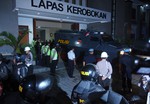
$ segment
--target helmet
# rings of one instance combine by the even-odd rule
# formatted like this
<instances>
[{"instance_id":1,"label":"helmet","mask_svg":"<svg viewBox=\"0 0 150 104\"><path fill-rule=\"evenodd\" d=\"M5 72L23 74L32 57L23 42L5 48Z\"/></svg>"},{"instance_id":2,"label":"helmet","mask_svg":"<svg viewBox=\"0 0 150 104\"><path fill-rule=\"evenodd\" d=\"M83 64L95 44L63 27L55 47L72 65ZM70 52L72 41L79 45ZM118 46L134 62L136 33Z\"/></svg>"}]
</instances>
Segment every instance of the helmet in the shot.
<instances>
[{"instance_id":1,"label":"helmet","mask_svg":"<svg viewBox=\"0 0 150 104\"><path fill-rule=\"evenodd\" d=\"M87 65L83 67L81 71L80 72L82 81L83 80L95 80L97 78L96 73L96 68L94 64L87 64Z\"/></svg>"},{"instance_id":2,"label":"helmet","mask_svg":"<svg viewBox=\"0 0 150 104\"><path fill-rule=\"evenodd\" d=\"M105 52L102 52L101 54L101 58L107 58L108 56L109 55Z\"/></svg>"},{"instance_id":3,"label":"helmet","mask_svg":"<svg viewBox=\"0 0 150 104\"><path fill-rule=\"evenodd\" d=\"M31 48L27 46L27 48L26 46L24 51L29 51L30 49Z\"/></svg>"},{"instance_id":4,"label":"helmet","mask_svg":"<svg viewBox=\"0 0 150 104\"><path fill-rule=\"evenodd\" d=\"M39 74L34 74L27 76L24 78L23 79L20 83L19 86L19 91L22 98L26 101L30 103L37 103L40 99L39 97L46 95L46 93L48 93L51 89L54 83L54 78L48 74L44 73L37 73Z\"/></svg>"},{"instance_id":5,"label":"helmet","mask_svg":"<svg viewBox=\"0 0 150 104\"><path fill-rule=\"evenodd\" d=\"M91 48L90 47L89 52L93 52L95 50Z\"/></svg>"}]
</instances>

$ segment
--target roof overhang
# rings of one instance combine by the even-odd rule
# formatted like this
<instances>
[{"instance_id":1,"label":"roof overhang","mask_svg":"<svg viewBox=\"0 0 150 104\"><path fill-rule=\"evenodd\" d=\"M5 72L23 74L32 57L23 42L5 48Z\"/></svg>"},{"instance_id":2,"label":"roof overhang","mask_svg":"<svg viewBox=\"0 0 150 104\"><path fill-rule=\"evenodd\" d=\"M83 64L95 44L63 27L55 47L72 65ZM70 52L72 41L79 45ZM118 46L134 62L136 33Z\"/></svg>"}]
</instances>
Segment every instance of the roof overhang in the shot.
<instances>
[{"instance_id":1,"label":"roof overhang","mask_svg":"<svg viewBox=\"0 0 150 104\"><path fill-rule=\"evenodd\" d=\"M111 20L111 13L91 8L83 7L84 6L79 6L63 2L52 0L26 0L26 3L24 3L24 0L16 0L15 6L14 8L15 12L16 10L18 11L18 15L21 16L26 17L30 17L39 19L56 20L60 21L61 22L65 21L67 22L84 23L88 24L89 23L93 23L98 22L103 23L112 21Z\"/></svg>"}]
</instances>

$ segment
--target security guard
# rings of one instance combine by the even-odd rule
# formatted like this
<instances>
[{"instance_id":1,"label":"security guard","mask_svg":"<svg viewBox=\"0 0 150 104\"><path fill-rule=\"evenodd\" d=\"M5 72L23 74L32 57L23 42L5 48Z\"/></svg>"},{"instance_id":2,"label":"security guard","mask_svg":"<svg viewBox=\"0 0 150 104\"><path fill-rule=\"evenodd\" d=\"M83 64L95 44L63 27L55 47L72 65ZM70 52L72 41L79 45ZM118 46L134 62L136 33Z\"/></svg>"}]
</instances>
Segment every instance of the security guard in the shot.
<instances>
[{"instance_id":1,"label":"security guard","mask_svg":"<svg viewBox=\"0 0 150 104\"><path fill-rule=\"evenodd\" d=\"M119 64L120 62L119 69L121 73L122 79L122 88L125 93L126 91L130 93L132 92L132 82L131 84L132 78L132 74L133 62L134 62L133 58L129 53L132 51L129 49L125 49L123 50L123 54L124 55L120 56Z\"/></svg>"},{"instance_id":2,"label":"security guard","mask_svg":"<svg viewBox=\"0 0 150 104\"><path fill-rule=\"evenodd\" d=\"M37 73L39 74L34 74L26 77L22 80L19 86L19 91L22 99L27 103L24 104L72 104L71 100L70 99L64 91L58 86L56 82L57 82L55 78L52 76L46 73ZM21 104L23 103L18 103Z\"/></svg>"},{"instance_id":3,"label":"security guard","mask_svg":"<svg viewBox=\"0 0 150 104\"><path fill-rule=\"evenodd\" d=\"M74 68L74 67L76 64L76 57L74 52L74 48L72 47L71 47L69 52L67 53L68 57L68 75L70 78L74 78L73 74Z\"/></svg>"},{"instance_id":4,"label":"security guard","mask_svg":"<svg viewBox=\"0 0 150 104\"><path fill-rule=\"evenodd\" d=\"M56 49L56 45L54 44L53 44L50 57L51 61L51 65L50 70L51 68L51 74L55 75L56 65L57 67L58 61L58 53Z\"/></svg>"},{"instance_id":5,"label":"security guard","mask_svg":"<svg viewBox=\"0 0 150 104\"><path fill-rule=\"evenodd\" d=\"M79 104L99 104L101 102L100 97L98 93L106 90L102 87L103 86L97 84L96 81L98 76L95 70L96 68L94 64L86 64L88 65L84 66L80 72L81 76L81 81L75 86L74 87L72 91L71 98L73 102L77 102Z\"/></svg>"},{"instance_id":6,"label":"security guard","mask_svg":"<svg viewBox=\"0 0 150 104\"><path fill-rule=\"evenodd\" d=\"M9 81L8 83L9 79L10 71L7 66L8 65L4 62L4 58L2 54L0 52L0 77L1 87L0 85L1 90L4 89L2 90L6 89L4 90L9 89ZM2 87L2 85L3 85L3 86Z\"/></svg>"},{"instance_id":7,"label":"security guard","mask_svg":"<svg viewBox=\"0 0 150 104\"><path fill-rule=\"evenodd\" d=\"M115 92L110 90L106 90L99 84L97 84L97 78L98 76L95 70L96 70L96 66L93 64L86 64L88 65L84 66L80 72L81 76L81 81L74 86L73 91L72 89L71 99L73 102L77 102L77 104L129 104L125 98L121 95Z\"/></svg>"},{"instance_id":8,"label":"security guard","mask_svg":"<svg viewBox=\"0 0 150 104\"><path fill-rule=\"evenodd\" d=\"M46 63L45 61L46 67L50 67L50 60L51 50L50 43L49 41L45 48L45 53Z\"/></svg>"},{"instance_id":9,"label":"security guard","mask_svg":"<svg viewBox=\"0 0 150 104\"><path fill-rule=\"evenodd\" d=\"M23 58L22 60L21 54L16 54L15 59L16 63L13 68L12 76L11 81L12 79L12 85L11 83L13 90L17 91L15 90L18 90L18 85L21 80L26 76L27 76L28 72L28 68L27 65L23 63Z\"/></svg>"},{"instance_id":10,"label":"security guard","mask_svg":"<svg viewBox=\"0 0 150 104\"><path fill-rule=\"evenodd\" d=\"M46 54L45 50L46 42L42 42L41 50L41 54L42 66L45 66L45 52Z\"/></svg>"},{"instance_id":11,"label":"security guard","mask_svg":"<svg viewBox=\"0 0 150 104\"><path fill-rule=\"evenodd\" d=\"M5 62L3 62L3 58L4 59L2 54L0 52L0 79L3 80L7 80L8 79L9 71L9 70Z\"/></svg>"},{"instance_id":12,"label":"security guard","mask_svg":"<svg viewBox=\"0 0 150 104\"><path fill-rule=\"evenodd\" d=\"M89 49L89 55L85 56L83 60L83 66L84 66L89 63L95 64L96 62L96 57L94 55L94 49L90 48L92 49Z\"/></svg>"},{"instance_id":13,"label":"security guard","mask_svg":"<svg viewBox=\"0 0 150 104\"><path fill-rule=\"evenodd\" d=\"M66 92L61 89L57 84L57 82L55 78L47 73L36 73L38 74L33 74L25 77L20 83L18 89L20 91L14 92L12 92L2 99L4 102L0 102L0 104L73 104L71 100L68 96ZM1 101L1 98L0 100Z\"/></svg>"}]
</instances>

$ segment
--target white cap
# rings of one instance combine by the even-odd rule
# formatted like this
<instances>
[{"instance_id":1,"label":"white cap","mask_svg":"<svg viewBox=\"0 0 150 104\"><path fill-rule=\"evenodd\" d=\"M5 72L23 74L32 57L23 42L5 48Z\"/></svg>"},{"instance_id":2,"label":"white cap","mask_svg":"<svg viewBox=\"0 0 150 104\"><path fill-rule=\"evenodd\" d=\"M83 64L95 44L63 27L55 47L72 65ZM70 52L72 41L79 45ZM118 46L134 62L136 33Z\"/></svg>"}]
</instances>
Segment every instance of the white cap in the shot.
<instances>
[{"instance_id":1,"label":"white cap","mask_svg":"<svg viewBox=\"0 0 150 104\"><path fill-rule=\"evenodd\" d=\"M105 52L102 52L101 54L101 58L107 58L108 56L109 55Z\"/></svg>"},{"instance_id":2,"label":"white cap","mask_svg":"<svg viewBox=\"0 0 150 104\"><path fill-rule=\"evenodd\" d=\"M31 48L27 46L27 48L26 46L24 51L29 51L30 49Z\"/></svg>"},{"instance_id":3,"label":"white cap","mask_svg":"<svg viewBox=\"0 0 150 104\"><path fill-rule=\"evenodd\" d=\"M93 52L95 50L91 48L90 47L89 52Z\"/></svg>"}]
</instances>

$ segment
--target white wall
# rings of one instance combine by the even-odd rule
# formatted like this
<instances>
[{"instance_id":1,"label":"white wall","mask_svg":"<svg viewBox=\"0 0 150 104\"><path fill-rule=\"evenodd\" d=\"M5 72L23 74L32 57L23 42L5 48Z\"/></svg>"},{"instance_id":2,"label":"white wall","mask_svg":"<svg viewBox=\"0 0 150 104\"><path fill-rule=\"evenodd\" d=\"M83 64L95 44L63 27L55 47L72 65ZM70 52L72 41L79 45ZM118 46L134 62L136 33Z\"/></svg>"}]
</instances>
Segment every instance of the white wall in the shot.
<instances>
[{"instance_id":1,"label":"white wall","mask_svg":"<svg viewBox=\"0 0 150 104\"><path fill-rule=\"evenodd\" d=\"M31 45L33 38L33 18L19 17L18 18L18 25L21 25L28 26L30 32L29 35L29 42Z\"/></svg>"}]
</instances>

